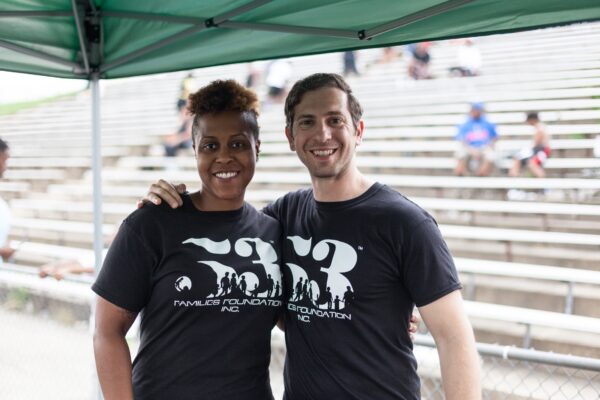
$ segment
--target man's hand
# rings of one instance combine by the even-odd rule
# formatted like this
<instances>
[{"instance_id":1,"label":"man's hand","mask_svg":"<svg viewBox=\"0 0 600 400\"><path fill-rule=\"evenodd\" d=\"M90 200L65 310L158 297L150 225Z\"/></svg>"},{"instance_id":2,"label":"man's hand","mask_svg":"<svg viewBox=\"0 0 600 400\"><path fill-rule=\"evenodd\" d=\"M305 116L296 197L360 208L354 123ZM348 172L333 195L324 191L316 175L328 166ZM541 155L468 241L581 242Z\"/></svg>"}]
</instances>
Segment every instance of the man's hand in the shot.
<instances>
[{"instance_id":1,"label":"man's hand","mask_svg":"<svg viewBox=\"0 0 600 400\"><path fill-rule=\"evenodd\" d=\"M413 313L410 318L409 323L409 334L412 341L414 341L415 337L415 333L417 332L419 324L420 321L418 316L417 315Z\"/></svg>"},{"instance_id":2,"label":"man's hand","mask_svg":"<svg viewBox=\"0 0 600 400\"><path fill-rule=\"evenodd\" d=\"M178 184L172 184L162 179L151 185L147 194L141 199L137 201L136 206L139 210L145 203L152 203L158 206L162 201L166 201L172 208L178 208L184 204L180 195L186 192L186 185L182 183Z\"/></svg>"}]
</instances>

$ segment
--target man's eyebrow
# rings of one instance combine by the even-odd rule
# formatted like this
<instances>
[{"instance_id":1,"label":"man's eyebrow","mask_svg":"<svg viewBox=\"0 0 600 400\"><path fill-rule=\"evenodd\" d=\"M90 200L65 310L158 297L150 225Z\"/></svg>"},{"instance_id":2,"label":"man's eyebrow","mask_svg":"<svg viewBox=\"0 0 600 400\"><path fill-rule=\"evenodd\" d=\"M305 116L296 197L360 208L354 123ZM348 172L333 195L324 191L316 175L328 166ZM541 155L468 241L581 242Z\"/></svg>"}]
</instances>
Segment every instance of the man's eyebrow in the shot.
<instances>
[{"instance_id":1,"label":"man's eyebrow","mask_svg":"<svg viewBox=\"0 0 600 400\"><path fill-rule=\"evenodd\" d=\"M329 111L325 113L325 115L330 116L343 116L343 112L341 111ZM298 119L303 118L313 118L317 117L313 114L302 114L297 116Z\"/></svg>"}]
</instances>

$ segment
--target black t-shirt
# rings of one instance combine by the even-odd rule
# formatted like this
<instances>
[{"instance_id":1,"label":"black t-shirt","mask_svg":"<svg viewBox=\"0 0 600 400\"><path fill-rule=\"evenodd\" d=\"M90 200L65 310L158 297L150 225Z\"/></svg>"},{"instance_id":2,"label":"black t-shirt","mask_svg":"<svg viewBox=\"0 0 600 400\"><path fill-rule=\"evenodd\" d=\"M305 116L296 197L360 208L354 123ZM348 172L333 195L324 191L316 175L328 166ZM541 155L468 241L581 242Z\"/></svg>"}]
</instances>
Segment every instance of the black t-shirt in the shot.
<instances>
[{"instance_id":1,"label":"black t-shirt","mask_svg":"<svg viewBox=\"0 0 600 400\"><path fill-rule=\"evenodd\" d=\"M145 207L132 213L123 223L109 250L102 269L92 288L99 295L113 304L133 312L142 312L140 347L133 363L133 385L136 399L167 399L272 400L268 369L270 358L270 333L281 311L283 290L279 254L281 231L279 223L246 204L240 210L220 212L202 212L195 208L189 196L183 196L184 206L174 210L166 205Z\"/></svg>"},{"instance_id":2,"label":"black t-shirt","mask_svg":"<svg viewBox=\"0 0 600 400\"><path fill-rule=\"evenodd\" d=\"M288 194L263 210L281 221L285 239L282 251L286 307L285 322L288 349L285 370L286 400L420 399L420 384L408 329L409 320L414 305L424 306L461 287L450 253L433 219L429 214L395 191L381 184L376 184L356 199L340 202L316 202L310 189Z\"/></svg>"}]
</instances>

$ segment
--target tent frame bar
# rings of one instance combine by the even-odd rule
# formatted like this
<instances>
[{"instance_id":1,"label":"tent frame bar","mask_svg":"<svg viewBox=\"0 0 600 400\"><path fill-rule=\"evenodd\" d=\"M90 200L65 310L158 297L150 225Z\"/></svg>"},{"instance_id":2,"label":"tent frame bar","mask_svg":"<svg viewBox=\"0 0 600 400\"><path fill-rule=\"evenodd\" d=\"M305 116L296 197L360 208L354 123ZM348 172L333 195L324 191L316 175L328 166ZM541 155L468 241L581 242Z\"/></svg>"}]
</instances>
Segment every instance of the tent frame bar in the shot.
<instances>
[{"instance_id":1,"label":"tent frame bar","mask_svg":"<svg viewBox=\"0 0 600 400\"><path fill-rule=\"evenodd\" d=\"M128 19L133 19L151 21L158 21L172 23L177 23L193 25L204 25L206 20L206 19L195 17L180 16L160 15L148 13L142 13L123 11L101 11L100 14L104 17L108 17Z\"/></svg>"},{"instance_id":2,"label":"tent frame bar","mask_svg":"<svg viewBox=\"0 0 600 400\"><path fill-rule=\"evenodd\" d=\"M0 18L11 18L32 17L69 17L73 14L69 11L53 11L49 10L47 11L0 11Z\"/></svg>"},{"instance_id":3,"label":"tent frame bar","mask_svg":"<svg viewBox=\"0 0 600 400\"><path fill-rule=\"evenodd\" d=\"M81 66L75 62L70 61L47 53L32 49L9 42L0 39L0 47L1 47L20 53L47 61L66 66L70 67L74 69L74 71L81 71Z\"/></svg>"},{"instance_id":4,"label":"tent frame bar","mask_svg":"<svg viewBox=\"0 0 600 400\"><path fill-rule=\"evenodd\" d=\"M77 0L72 0L73 15L74 17L80 44L80 49L82 56L83 60L83 64L86 75L90 75L90 65L88 55L88 50L86 45L86 41L84 39L80 16L80 10L77 4Z\"/></svg>"},{"instance_id":5,"label":"tent frame bar","mask_svg":"<svg viewBox=\"0 0 600 400\"><path fill-rule=\"evenodd\" d=\"M208 19L204 21L204 25L200 25L194 26L183 31L125 55L101 66L100 73L102 75L109 70L125 63L133 59L138 58L155 50L161 48L195 34L206 29L211 28L231 18L261 6L272 1L273 0L254 0L254 1L230 11Z\"/></svg>"},{"instance_id":6,"label":"tent frame bar","mask_svg":"<svg viewBox=\"0 0 600 400\"><path fill-rule=\"evenodd\" d=\"M253 10L273 1L274 0L254 0L254 1L225 13L221 14L210 19L208 21L213 21L214 25L218 25L223 22L227 21L229 19Z\"/></svg>"},{"instance_id":7,"label":"tent frame bar","mask_svg":"<svg viewBox=\"0 0 600 400\"><path fill-rule=\"evenodd\" d=\"M339 29L323 28L304 27L288 25L267 24L259 23L251 23L229 21L218 24L219 27L235 29L251 29L255 30L288 33L303 34L336 37L352 39L358 39L359 35L357 31Z\"/></svg>"},{"instance_id":8,"label":"tent frame bar","mask_svg":"<svg viewBox=\"0 0 600 400\"><path fill-rule=\"evenodd\" d=\"M457 8L474 1L475 0L450 0L437 5L412 14L407 15L394 21L389 22L385 24L367 30L361 31L361 39L369 40L376 36L383 34L396 29L404 27L411 24L440 14L447 11Z\"/></svg>"}]
</instances>

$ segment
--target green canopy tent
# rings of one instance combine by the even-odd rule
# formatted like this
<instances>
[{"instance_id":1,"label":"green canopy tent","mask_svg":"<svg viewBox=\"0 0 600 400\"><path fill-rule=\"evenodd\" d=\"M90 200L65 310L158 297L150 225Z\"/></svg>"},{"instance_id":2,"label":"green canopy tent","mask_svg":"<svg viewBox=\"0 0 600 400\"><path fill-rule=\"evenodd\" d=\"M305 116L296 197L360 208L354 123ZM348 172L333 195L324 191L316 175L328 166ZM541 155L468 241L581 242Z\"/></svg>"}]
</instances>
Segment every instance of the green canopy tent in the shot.
<instances>
[{"instance_id":1,"label":"green canopy tent","mask_svg":"<svg viewBox=\"0 0 600 400\"><path fill-rule=\"evenodd\" d=\"M90 80L92 89L94 208L96 266L101 262L101 176L99 98L98 80L196 68L264 59L295 56L364 48L388 46L421 41L503 33L600 19L600 0L315 0L0 0L0 70Z\"/></svg>"}]
</instances>

